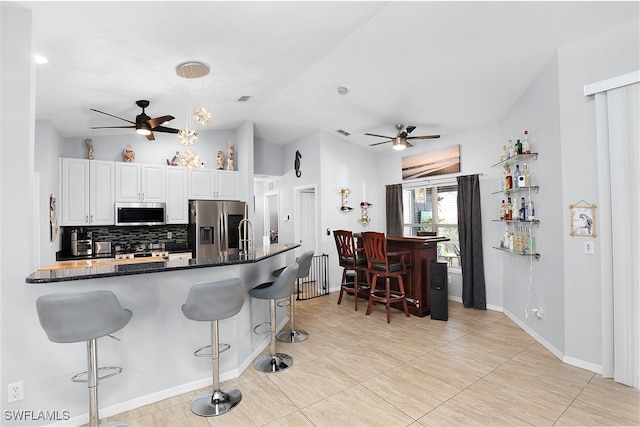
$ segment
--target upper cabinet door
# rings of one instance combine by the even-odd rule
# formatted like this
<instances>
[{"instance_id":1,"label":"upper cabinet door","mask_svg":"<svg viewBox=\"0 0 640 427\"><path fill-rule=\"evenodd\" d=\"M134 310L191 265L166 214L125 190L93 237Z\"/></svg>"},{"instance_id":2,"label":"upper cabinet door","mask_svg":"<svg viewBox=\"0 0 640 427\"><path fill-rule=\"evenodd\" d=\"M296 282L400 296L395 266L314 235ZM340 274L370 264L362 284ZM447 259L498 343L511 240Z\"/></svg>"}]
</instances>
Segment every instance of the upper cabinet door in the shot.
<instances>
[{"instance_id":1,"label":"upper cabinet door","mask_svg":"<svg viewBox=\"0 0 640 427\"><path fill-rule=\"evenodd\" d=\"M166 166L162 165L141 165L141 189L142 193L141 198L142 201L157 202L165 202L165 172Z\"/></svg>"},{"instance_id":2,"label":"upper cabinet door","mask_svg":"<svg viewBox=\"0 0 640 427\"><path fill-rule=\"evenodd\" d=\"M61 207L62 213L61 226L80 226L89 224L89 160L62 158L60 163L61 171Z\"/></svg>"},{"instance_id":3,"label":"upper cabinet door","mask_svg":"<svg viewBox=\"0 0 640 427\"><path fill-rule=\"evenodd\" d=\"M188 224L188 201L187 170L178 166L173 167L167 167L166 172L166 224Z\"/></svg>"},{"instance_id":4,"label":"upper cabinet door","mask_svg":"<svg viewBox=\"0 0 640 427\"><path fill-rule=\"evenodd\" d=\"M214 186L215 178L215 170L211 169L195 169L189 171L189 198L196 200L210 200L215 198L215 190Z\"/></svg>"},{"instance_id":5,"label":"upper cabinet door","mask_svg":"<svg viewBox=\"0 0 640 427\"><path fill-rule=\"evenodd\" d=\"M61 197L62 215L61 226L110 225L114 225L114 162L80 159L62 158L61 163Z\"/></svg>"},{"instance_id":6,"label":"upper cabinet door","mask_svg":"<svg viewBox=\"0 0 640 427\"><path fill-rule=\"evenodd\" d=\"M137 202L141 200L140 164L136 164L123 162L116 162L115 197L115 202Z\"/></svg>"},{"instance_id":7,"label":"upper cabinet door","mask_svg":"<svg viewBox=\"0 0 640 427\"><path fill-rule=\"evenodd\" d=\"M115 169L114 162L93 160L89 162L90 167L89 170L90 193L89 202L89 219L91 225L114 225L114 205L115 193L114 189Z\"/></svg>"},{"instance_id":8,"label":"upper cabinet door","mask_svg":"<svg viewBox=\"0 0 640 427\"><path fill-rule=\"evenodd\" d=\"M159 165L136 164L130 163L120 162L116 164L116 185L115 194L116 202L138 202L142 201L157 202L165 202L165 165Z\"/></svg>"},{"instance_id":9,"label":"upper cabinet door","mask_svg":"<svg viewBox=\"0 0 640 427\"><path fill-rule=\"evenodd\" d=\"M225 200L239 200L239 176L237 171L217 170L217 198Z\"/></svg>"}]
</instances>

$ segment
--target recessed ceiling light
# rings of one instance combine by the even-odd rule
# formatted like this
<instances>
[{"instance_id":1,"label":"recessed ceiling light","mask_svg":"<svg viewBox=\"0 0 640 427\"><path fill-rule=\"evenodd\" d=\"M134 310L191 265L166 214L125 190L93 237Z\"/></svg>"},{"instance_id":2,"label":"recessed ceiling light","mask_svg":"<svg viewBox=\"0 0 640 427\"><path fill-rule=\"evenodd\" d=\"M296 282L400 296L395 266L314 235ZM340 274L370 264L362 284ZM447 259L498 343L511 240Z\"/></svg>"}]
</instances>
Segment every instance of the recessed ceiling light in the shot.
<instances>
[{"instance_id":1,"label":"recessed ceiling light","mask_svg":"<svg viewBox=\"0 0 640 427\"><path fill-rule=\"evenodd\" d=\"M344 95L345 95L349 92L348 88L344 87L338 87L337 91L338 91L339 94Z\"/></svg>"},{"instance_id":2,"label":"recessed ceiling light","mask_svg":"<svg viewBox=\"0 0 640 427\"><path fill-rule=\"evenodd\" d=\"M44 56L40 54L35 54L34 57L35 63L38 64L44 64L48 63L48 59Z\"/></svg>"}]
</instances>

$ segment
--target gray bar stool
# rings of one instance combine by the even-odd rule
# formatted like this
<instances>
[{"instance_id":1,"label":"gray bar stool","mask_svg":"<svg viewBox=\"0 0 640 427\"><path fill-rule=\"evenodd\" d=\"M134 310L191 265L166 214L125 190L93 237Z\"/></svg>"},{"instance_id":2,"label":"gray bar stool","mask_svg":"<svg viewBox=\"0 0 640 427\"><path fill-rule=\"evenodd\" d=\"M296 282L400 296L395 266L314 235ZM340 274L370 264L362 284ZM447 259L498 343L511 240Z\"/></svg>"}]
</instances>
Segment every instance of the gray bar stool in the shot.
<instances>
[{"instance_id":1,"label":"gray bar stool","mask_svg":"<svg viewBox=\"0 0 640 427\"><path fill-rule=\"evenodd\" d=\"M295 301L297 297L296 292L293 292L290 298L289 305L290 329L284 330L277 334L277 339L282 342L290 343L301 342L308 338L308 333L303 330L295 330ZM296 277L299 280L309 275L311 265L314 253L312 250L305 252L297 258L296 263L300 266ZM280 271L277 272L279 275Z\"/></svg>"},{"instance_id":2,"label":"gray bar stool","mask_svg":"<svg viewBox=\"0 0 640 427\"><path fill-rule=\"evenodd\" d=\"M101 290L78 293L52 294L39 297L36 302L36 307L40 322L48 337L53 342L64 343L87 342L87 371L76 375L71 380L75 382L86 382L89 390L89 427L95 427L99 426L98 396L97 389L99 381L123 372L121 367L111 367L98 368L97 361L97 339L104 336L109 336L118 340L110 335L127 325L132 316L132 312L122 307L117 298L111 291ZM126 424L115 422L109 422L101 426L126 426ZM99 372L109 372L99 377ZM80 378L86 374L86 381Z\"/></svg>"},{"instance_id":3,"label":"gray bar stool","mask_svg":"<svg viewBox=\"0 0 640 427\"><path fill-rule=\"evenodd\" d=\"M293 364L293 360L289 355L282 353L276 353L276 300L290 297L293 294L296 277L299 267L297 263L293 263L284 269L278 278L272 283L268 283L260 285L250 290L249 293L253 298L270 300L270 329L271 335L270 350L270 354L258 358L254 363L254 367L261 372L270 373L279 372L288 368ZM255 331L260 325L253 329Z\"/></svg>"},{"instance_id":4,"label":"gray bar stool","mask_svg":"<svg viewBox=\"0 0 640 427\"><path fill-rule=\"evenodd\" d=\"M218 321L235 315L241 310L245 298L241 280L236 278L212 282L205 282L196 284L191 287L186 302L181 308L186 318L196 321L209 321L211 326L211 345L203 347L193 354L197 356L209 356L209 354L201 354L202 350L211 347L211 357L213 361L213 368L212 372L213 384L212 390L201 393L192 400L191 407L192 412L201 416L216 416L221 415L235 408L242 398L241 392L237 388L226 386L220 388L219 379L219 357L220 349ZM228 345L223 350L228 350Z\"/></svg>"}]
</instances>

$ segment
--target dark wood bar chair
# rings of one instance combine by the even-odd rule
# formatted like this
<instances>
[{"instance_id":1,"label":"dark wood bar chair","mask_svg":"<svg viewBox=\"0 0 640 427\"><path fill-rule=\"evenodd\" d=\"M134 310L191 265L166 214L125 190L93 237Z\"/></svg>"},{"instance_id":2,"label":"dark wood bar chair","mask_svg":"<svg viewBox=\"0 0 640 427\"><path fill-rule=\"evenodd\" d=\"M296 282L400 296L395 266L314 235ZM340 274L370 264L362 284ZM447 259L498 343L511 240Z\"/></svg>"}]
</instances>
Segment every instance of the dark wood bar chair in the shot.
<instances>
[{"instance_id":1,"label":"dark wood bar chair","mask_svg":"<svg viewBox=\"0 0 640 427\"><path fill-rule=\"evenodd\" d=\"M410 263L410 253L403 251L387 252L387 241L384 233L374 232L362 232L363 242L368 263L368 272L371 276L371 286L368 306L366 314L369 315L374 302L384 303L386 305L387 317L387 322L390 323L390 304L401 302L406 316L410 316L408 309L402 275L407 274ZM385 278L385 286L384 290L377 290L377 282L380 277ZM395 277L398 282L398 290L391 289L390 284L390 278Z\"/></svg>"},{"instance_id":2,"label":"dark wood bar chair","mask_svg":"<svg viewBox=\"0 0 640 427\"><path fill-rule=\"evenodd\" d=\"M343 230L334 230L334 235L338 256L339 265L343 268L343 271L339 296L337 304L340 304L344 293L353 294L355 301L355 311L357 311L358 301L358 293L361 291L368 292L370 288L369 276L367 273L367 259L364 252L364 248L358 248L356 245L356 239L351 231ZM347 276L351 271L354 276L353 282L347 282ZM360 272L363 272L367 282L359 281Z\"/></svg>"}]
</instances>

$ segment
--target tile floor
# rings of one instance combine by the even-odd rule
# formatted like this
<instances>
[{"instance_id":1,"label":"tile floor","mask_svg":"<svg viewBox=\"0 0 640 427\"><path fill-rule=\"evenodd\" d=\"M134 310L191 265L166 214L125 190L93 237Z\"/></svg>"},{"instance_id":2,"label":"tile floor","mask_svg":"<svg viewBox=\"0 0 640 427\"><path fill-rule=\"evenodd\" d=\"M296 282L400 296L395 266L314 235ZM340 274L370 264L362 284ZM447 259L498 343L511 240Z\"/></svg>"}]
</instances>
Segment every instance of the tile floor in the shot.
<instances>
[{"instance_id":1,"label":"tile floor","mask_svg":"<svg viewBox=\"0 0 640 427\"><path fill-rule=\"evenodd\" d=\"M219 417L203 418L190 413L190 401L202 389L118 415L108 420L126 422L129 427L290 426L382 426L553 426L640 426L640 392L588 371L564 364L501 313L466 309L459 303L449 301L449 321L437 321L430 318L406 317L401 311L393 310L390 324L386 323L385 307L377 305L370 316L365 316L366 300L362 300L356 313L353 308L353 297L345 295L341 305L337 305L337 293L296 303L296 327L310 332L307 341L293 344L277 343L277 350L293 356L294 364L289 370L273 374L260 373L250 366L240 377L227 382L241 390L244 399L233 411Z\"/></svg>"}]
</instances>

